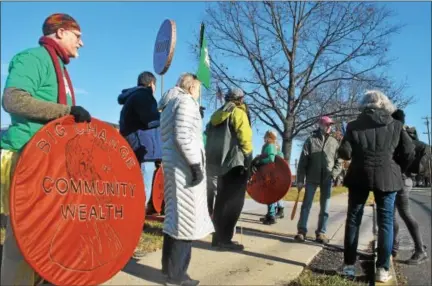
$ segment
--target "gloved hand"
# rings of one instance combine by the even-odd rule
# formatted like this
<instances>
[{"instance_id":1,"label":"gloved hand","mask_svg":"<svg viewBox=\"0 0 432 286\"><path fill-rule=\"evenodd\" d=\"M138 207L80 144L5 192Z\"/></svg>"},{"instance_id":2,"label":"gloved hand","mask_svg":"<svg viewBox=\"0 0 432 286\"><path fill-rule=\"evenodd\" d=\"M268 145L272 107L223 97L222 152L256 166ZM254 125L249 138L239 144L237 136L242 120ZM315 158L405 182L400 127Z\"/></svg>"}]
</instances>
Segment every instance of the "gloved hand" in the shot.
<instances>
[{"instance_id":1,"label":"gloved hand","mask_svg":"<svg viewBox=\"0 0 432 286\"><path fill-rule=\"evenodd\" d=\"M299 193L304 187L304 184L303 183L299 183L298 181L297 185L297 189Z\"/></svg>"},{"instance_id":2,"label":"gloved hand","mask_svg":"<svg viewBox=\"0 0 432 286\"><path fill-rule=\"evenodd\" d=\"M253 175L258 171L258 167L261 165L259 164L260 158L262 156L258 156L254 159L253 160L251 164L251 175Z\"/></svg>"},{"instance_id":3,"label":"gloved hand","mask_svg":"<svg viewBox=\"0 0 432 286\"><path fill-rule=\"evenodd\" d=\"M79 123L86 122L91 122L91 116L89 112L87 110L80 106L72 106L70 112L70 114L74 116L75 122Z\"/></svg>"},{"instance_id":4,"label":"gloved hand","mask_svg":"<svg viewBox=\"0 0 432 286\"><path fill-rule=\"evenodd\" d=\"M159 168L160 167L162 162L160 161L155 161L155 168Z\"/></svg>"},{"instance_id":5,"label":"gloved hand","mask_svg":"<svg viewBox=\"0 0 432 286\"><path fill-rule=\"evenodd\" d=\"M190 185L188 186L192 187L196 186L199 184L200 184L204 177L200 164L191 164L190 167L192 174L192 181Z\"/></svg>"},{"instance_id":6,"label":"gloved hand","mask_svg":"<svg viewBox=\"0 0 432 286\"><path fill-rule=\"evenodd\" d=\"M251 152L250 154L246 154L244 157L244 168L249 171L250 171L253 159L252 154Z\"/></svg>"},{"instance_id":7,"label":"gloved hand","mask_svg":"<svg viewBox=\"0 0 432 286\"><path fill-rule=\"evenodd\" d=\"M201 105L199 110L201 115L201 118L204 118L204 111L206 108L202 106Z\"/></svg>"}]
</instances>

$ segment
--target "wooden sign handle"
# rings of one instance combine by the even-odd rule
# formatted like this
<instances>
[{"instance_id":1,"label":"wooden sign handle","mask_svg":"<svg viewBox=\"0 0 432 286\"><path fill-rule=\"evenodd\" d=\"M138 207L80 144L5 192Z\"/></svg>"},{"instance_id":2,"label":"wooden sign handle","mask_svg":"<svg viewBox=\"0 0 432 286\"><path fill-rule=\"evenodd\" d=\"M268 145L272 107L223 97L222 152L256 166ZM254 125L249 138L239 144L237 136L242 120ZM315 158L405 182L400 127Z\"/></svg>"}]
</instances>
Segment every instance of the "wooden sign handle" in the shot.
<instances>
[{"instance_id":1,"label":"wooden sign handle","mask_svg":"<svg viewBox=\"0 0 432 286\"><path fill-rule=\"evenodd\" d=\"M297 196L294 206L291 213L291 220L293 220L295 218L297 206L299 201L300 197L301 190L299 190Z\"/></svg>"}]
</instances>

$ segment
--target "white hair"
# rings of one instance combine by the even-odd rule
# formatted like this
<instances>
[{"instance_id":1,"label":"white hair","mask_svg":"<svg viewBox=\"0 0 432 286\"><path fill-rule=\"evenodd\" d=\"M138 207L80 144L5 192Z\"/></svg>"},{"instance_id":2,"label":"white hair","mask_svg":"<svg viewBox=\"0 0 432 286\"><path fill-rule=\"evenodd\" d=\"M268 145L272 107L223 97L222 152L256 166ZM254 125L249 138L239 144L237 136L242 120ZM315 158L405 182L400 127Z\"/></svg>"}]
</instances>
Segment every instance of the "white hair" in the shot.
<instances>
[{"instance_id":1,"label":"white hair","mask_svg":"<svg viewBox=\"0 0 432 286\"><path fill-rule=\"evenodd\" d=\"M367 90L364 95L360 102L360 109L363 110L367 108L380 109L386 110L387 112L391 114L395 112L397 108L394 105L388 97L382 92L378 90Z\"/></svg>"},{"instance_id":2,"label":"white hair","mask_svg":"<svg viewBox=\"0 0 432 286\"><path fill-rule=\"evenodd\" d=\"M194 74L190 73L183 73L179 78L176 85L185 91L188 92L194 88L196 88L200 86L200 82Z\"/></svg>"}]
</instances>

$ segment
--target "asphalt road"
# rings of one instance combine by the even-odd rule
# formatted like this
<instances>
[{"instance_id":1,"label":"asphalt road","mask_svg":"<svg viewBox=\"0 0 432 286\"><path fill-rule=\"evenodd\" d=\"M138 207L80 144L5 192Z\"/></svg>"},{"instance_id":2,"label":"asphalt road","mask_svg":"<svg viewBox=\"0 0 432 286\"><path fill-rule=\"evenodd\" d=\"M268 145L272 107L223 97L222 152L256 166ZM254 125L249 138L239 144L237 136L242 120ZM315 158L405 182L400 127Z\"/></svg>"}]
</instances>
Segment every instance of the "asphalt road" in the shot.
<instances>
[{"instance_id":1,"label":"asphalt road","mask_svg":"<svg viewBox=\"0 0 432 286\"><path fill-rule=\"evenodd\" d=\"M418 266L412 266L404 264L403 261L408 259L411 257L414 246L410 235L403 221L399 217L400 227L400 253L397 258L396 261L400 267L402 274L406 277L408 285L432 285L431 268L431 250L432 246L431 241L431 188L427 189L414 189L410 195L410 205L411 211L418 222L425 246L427 244L427 252L430 259L429 261Z\"/></svg>"}]
</instances>

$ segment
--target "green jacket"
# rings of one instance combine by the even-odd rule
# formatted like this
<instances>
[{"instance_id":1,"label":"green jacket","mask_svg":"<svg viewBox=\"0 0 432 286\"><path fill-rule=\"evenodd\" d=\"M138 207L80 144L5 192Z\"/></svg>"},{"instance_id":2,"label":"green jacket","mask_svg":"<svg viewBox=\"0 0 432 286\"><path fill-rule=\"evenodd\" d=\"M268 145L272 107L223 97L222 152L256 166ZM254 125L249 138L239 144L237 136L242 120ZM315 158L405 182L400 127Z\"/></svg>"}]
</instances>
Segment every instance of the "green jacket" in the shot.
<instances>
[{"instance_id":1,"label":"green jacket","mask_svg":"<svg viewBox=\"0 0 432 286\"><path fill-rule=\"evenodd\" d=\"M35 48L31 48L23 51L14 56L9 65L9 73L5 85L5 89L15 88L26 92L36 99L42 101L56 103L58 96L58 87L56 73L50 56L44 47L40 46ZM23 117L16 114L10 114L11 118L11 125L6 133L2 137L0 143L2 149L18 152L24 147L37 131L43 127L44 123L38 120L34 120ZM71 95L67 91L67 97L68 105L72 105ZM63 71L63 62L59 57L58 60ZM45 110L49 113L51 111Z\"/></svg>"},{"instance_id":2,"label":"green jacket","mask_svg":"<svg viewBox=\"0 0 432 286\"><path fill-rule=\"evenodd\" d=\"M329 135L323 136L319 130L313 133L305 142L299 159L297 173L297 183L304 183L305 179L307 183L318 184L329 179L334 179L339 175L342 170L342 160L338 158L337 152L339 147L339 142L333 137Z\"/></svg>"},{"instance_id":3,"label":"green jacket","mask_svg":"<svg viewBox=\"0 0 432 286\"><path fill-rule=\"evenodd\" d=\"M233 168L239 166L244 166L244 161L245 157L252 154L252 130L247 115L245 106L236 106L233 102L228 102L212 115L210 122L207 126L206 131L206 143L205 145L207 162L207 172L212 176L219 176L224 174Z\"/></svg>"},{"instance_id":4,"label":"green jacket","mask_svg":"<svg viewBox=\"0 0 432 286\"><path fill-rule=\"evenodd\" d=\"M271 144L267 143L262 147L262 151L261 153L262 157L259 161L260 164L264 164L273 163L275 160L276 155L278 155L278 153L275 144Z\"/></svg>"}]
</instances>

